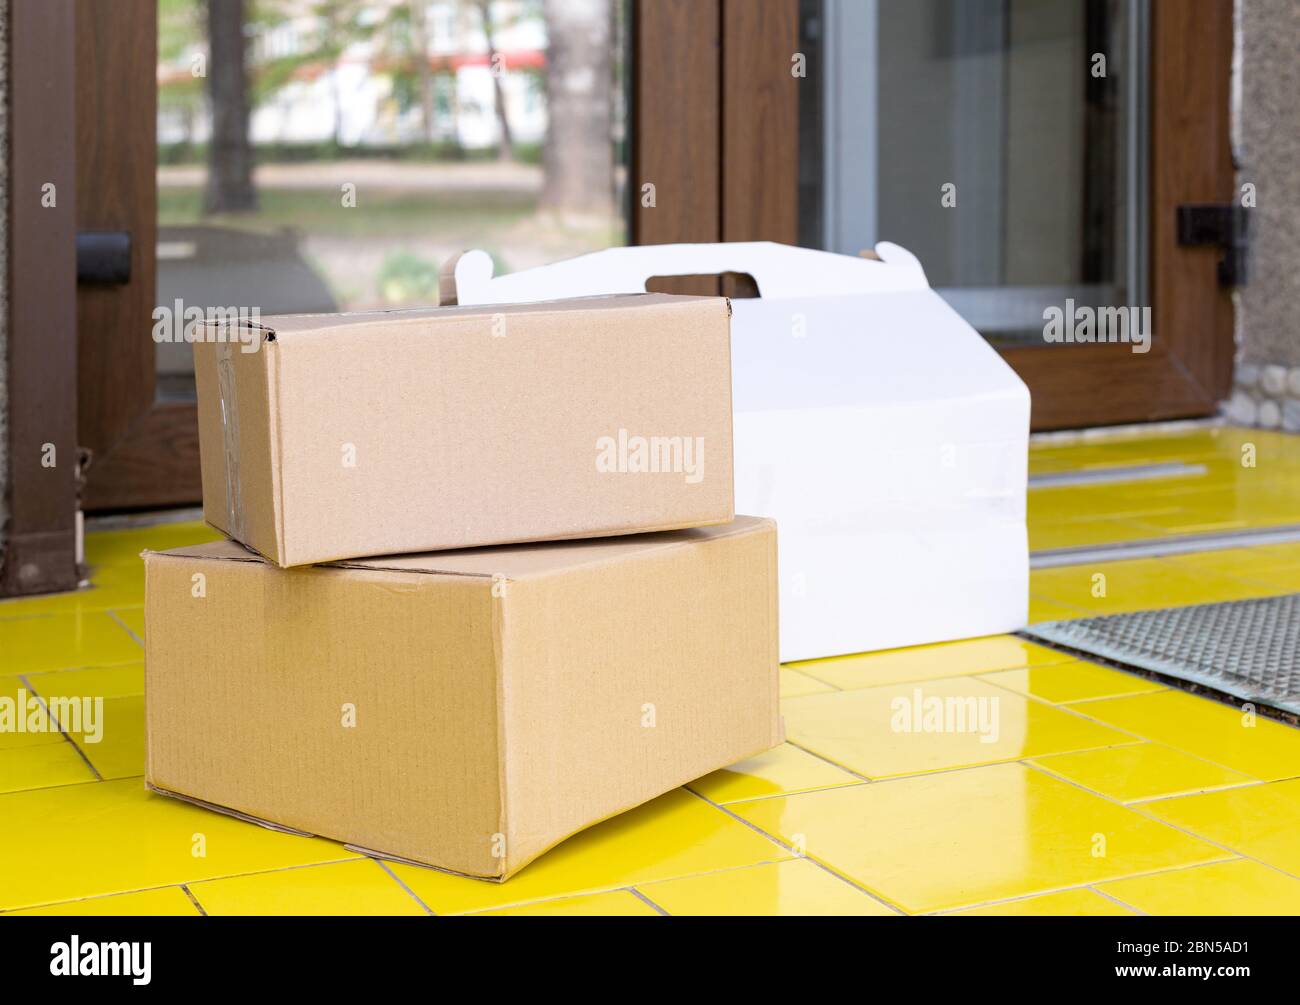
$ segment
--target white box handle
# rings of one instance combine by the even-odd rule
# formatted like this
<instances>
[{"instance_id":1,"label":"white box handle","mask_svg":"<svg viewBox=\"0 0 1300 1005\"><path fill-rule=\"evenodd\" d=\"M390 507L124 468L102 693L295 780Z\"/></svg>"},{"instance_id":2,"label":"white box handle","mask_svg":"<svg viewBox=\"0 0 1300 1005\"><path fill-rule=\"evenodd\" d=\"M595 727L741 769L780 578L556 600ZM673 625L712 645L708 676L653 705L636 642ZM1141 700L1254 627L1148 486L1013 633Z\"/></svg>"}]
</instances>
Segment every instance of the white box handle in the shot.
<instances>
[{"instance_id":1,"label":"white box handle","mask_svg":"<svg viewBox=\"0 0 1300 1005\"><path fill-rule=\"evenodd\" d=\"M613 248L495 278L492 258L482 250L468 251L448 261L442 269L441 303L471 305L518 303L578 297L646 292L646 282L653 277L742 273L752 276L763 299L899 292L929 289L924 272L917 258L900 246L885 241L875 245L876 258L855 257L767 242L649 245Z\"/></svg>"}]
</instances>

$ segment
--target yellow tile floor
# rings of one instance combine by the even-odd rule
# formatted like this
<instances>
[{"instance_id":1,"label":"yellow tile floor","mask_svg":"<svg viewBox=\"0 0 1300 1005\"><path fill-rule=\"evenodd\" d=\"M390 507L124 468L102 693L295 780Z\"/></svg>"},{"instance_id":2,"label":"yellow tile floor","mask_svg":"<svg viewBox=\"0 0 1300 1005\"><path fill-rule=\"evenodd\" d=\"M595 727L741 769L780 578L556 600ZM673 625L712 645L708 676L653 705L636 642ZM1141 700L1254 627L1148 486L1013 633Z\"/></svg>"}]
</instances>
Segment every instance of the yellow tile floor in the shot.
<instances>
[{"instance_id":1,"label":"yellow tile floor","mask_svg":"<svg viewBox=\"0 0 1300 1005\"><path fill-rule=\"evenodd\" d=\"M564 843L503 885L360 857L334 842L277 833L144 791L141 549L170 547L215 536L198 524L171 524L88 536L93 588L75 594L0 602L0 696L98 696L104 698L104 733L97 743L83 732L0 732L0 912L56 914L805 914L1300 914L1300 730L1008 636L802 663L782 669L782 695L790 742L599 825ZM1300 522L1300 438L1229 427L1036 443L1030 469L1040 472L1176 461L1205 467L1195 476L1131 483L1033 490L1030 499L1031 540L1035 549ZM1300 591L1300 544L1047 569L1032 576L1033 620ZM926 708L968 710L966 728L934 728Z\"/></svg>"}]
</instances>

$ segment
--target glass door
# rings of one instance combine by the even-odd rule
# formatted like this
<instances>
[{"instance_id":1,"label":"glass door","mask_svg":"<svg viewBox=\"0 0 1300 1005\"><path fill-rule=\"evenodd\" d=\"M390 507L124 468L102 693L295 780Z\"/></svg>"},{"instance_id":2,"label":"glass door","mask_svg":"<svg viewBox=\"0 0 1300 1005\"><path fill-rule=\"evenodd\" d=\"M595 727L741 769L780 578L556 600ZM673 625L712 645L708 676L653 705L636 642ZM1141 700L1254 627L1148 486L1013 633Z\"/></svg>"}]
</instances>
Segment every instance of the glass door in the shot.
<instances>
[{"instance_id":1,"label":"glass door","mask_svg":"<svg viewBox=\"0 0 1300 1005\"><path fill-rule=\"evenodd\" d=\"M933 287L1020 371L1034 392L1036 426L1066 426L1207 413L1222 377L1216 370L1175 393L1177 378L1165 373L1166 401L1137 390L1156 368L1176 371L1191 331L1168 301L1174 289L1154 282L1152 264L1173 269L1187 252L1174 244L1173 204L1200 189L1199 199L1222 198L1228 136L1215 108L1227 63L1224 39L1207 36L1223 22L1223 3L1170 3L1155 11L1148 0L800 0L800 46L812 69L800 90L799 243L856 255L887 239L917 254ZM1175 126L1192 91L1200 102L1185 136ZM1218 313L1225 299L1210 281L1201 295ZM1153 146L1158 141L1170 160L1153 178ZM1223 342L1221 316L1197 337ZM1091 386L1098 401L1083 408L1079 389ZM1133 388L1122 401L1112 392L1126 382Z\"/></svg>"}]
</instances>

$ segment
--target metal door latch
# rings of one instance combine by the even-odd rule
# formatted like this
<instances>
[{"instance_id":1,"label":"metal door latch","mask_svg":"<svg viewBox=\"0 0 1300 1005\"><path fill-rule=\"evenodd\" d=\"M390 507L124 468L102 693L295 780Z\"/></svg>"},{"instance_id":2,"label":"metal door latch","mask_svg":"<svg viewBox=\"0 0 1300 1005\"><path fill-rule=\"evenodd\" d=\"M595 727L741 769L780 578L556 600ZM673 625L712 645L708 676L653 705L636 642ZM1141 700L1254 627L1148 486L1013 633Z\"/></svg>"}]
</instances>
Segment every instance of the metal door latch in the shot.
<instances>
[{"instance_id":1,"label":"metal door latch","mask_svg":"<svg viewBox=\"0 0 1300 1005\"><path fill-rule=\"evenodd\" d=\"M1218 264L1219 285L1230 287L1245 285L1248 279L1249 209L1232 203L1182 204L1177 207L1177 243L1182 246L1215 245L1224 250L1224 256Z\"/></svg>"}]
</instances>

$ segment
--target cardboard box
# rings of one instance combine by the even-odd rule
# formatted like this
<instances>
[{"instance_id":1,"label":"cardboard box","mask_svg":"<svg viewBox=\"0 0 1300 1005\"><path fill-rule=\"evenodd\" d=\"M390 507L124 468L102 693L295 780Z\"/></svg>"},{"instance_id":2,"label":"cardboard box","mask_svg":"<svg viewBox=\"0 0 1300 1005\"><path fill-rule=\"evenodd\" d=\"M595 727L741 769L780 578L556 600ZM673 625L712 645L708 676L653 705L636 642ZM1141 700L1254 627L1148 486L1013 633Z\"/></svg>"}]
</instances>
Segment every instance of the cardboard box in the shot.
<instances>
[{"instance_id":1,"label":"cardboard box","mask_svg":"<svg viewBox=\"0 0 1300 1005\"><path fill-rule=\"evenodd\" d=\"M205 518L209 523L284 567L358 557L532 541L583 538L718 524L733 519L729 304L725 299L639 295L522 305L267 318L265 324L217 318L194 345Z\"/></svg>"},{"instance_id":2,"label":"cardboard box","mask_svg":"<svg viewBox=\"0 0 1300 1005\"><path fill-rule=\"evenodd\" d=\"M575 832L710 772L772 747L784 739L778 707L776 529L769 520L744 517L724 526L621 538L419 555L282 571L230 541L146 554L146 781L153 788L289 829L332 838L368 851L478 877L503 879Z\"/></svg>"}]
</instances>

